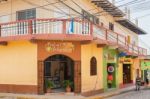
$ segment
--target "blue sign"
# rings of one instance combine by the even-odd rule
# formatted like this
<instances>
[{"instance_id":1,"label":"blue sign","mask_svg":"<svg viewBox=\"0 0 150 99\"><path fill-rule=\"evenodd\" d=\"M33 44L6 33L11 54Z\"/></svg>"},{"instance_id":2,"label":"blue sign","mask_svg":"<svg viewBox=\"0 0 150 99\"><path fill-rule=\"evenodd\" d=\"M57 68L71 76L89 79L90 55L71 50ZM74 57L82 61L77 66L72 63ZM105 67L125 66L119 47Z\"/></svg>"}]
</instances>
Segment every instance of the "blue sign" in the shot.
<instances>
[{"instance_id":1,"label":"blue sign","mask_svg":"<svg viewBox=\"0 0 150 99\"><path fill-rule=\"evenodd\" d=\"M125 52L120 52L118 56L121 57L123 57L127 55Z\"/></svg>"}]
</instances>

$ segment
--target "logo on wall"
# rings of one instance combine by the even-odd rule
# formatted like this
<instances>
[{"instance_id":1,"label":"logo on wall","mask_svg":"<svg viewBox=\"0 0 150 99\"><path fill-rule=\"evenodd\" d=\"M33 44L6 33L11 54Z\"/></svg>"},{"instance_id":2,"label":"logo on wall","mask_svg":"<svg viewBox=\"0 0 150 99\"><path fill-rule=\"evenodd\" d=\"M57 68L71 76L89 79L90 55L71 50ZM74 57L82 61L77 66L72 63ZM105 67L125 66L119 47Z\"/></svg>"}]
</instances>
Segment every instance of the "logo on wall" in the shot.
<instances>
[{"instance_id":1,"label":"logo on wall","mask_svg":"<svg viewBox=\"0 0 150 99\"><path fill-rule=\"evenodd\" d=\"M113 73L115 69L114 70L114 66L108 66L108 72Z\"/></svg>"},{"instance_id":2,"label":"logo on wall","mask_svg":"<svg viewBox=\"0 0 150 99\"><path fill-rule=\"evenodd\" d=\"M115 56L110 53L109 52L107 57L108 61L115 61Z\"/></svg>"},{"instance_id":3,"label":"logo on wall","mask_svg":"<svg viewBox=\"0 0 150 99\"><path fill-rule=\"evenodd\" d=\"M46 45L46 50L49 52L65 52L70 53L74 51L74 47L75 48L73 43L69 42L48 42Z\"/></svg>"}]
</instances>

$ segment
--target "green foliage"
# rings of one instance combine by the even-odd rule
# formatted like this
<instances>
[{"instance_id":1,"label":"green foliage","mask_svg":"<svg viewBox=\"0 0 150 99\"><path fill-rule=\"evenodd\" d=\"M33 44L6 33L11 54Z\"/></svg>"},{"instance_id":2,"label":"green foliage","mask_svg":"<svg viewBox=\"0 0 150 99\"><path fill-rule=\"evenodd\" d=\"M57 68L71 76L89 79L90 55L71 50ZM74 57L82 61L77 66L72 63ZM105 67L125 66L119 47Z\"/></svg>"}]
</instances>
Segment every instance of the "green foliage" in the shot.
<instances>
[{"instance_id":1,"label":"green foliage","mask_svg":"<svg viewBox=\"0 0 150 99\"><path fill-rule=\"evenodd\" d=\"M54 85L52 81L48 80L46 80L45 84L46 82L46 88L50 88L54 87Z\"/></svg>"},{"instance_id":2,"label":"green foliage","mask_svg":"<svg viewBox=\"0 0 150 99\"><path fill-rule=\"evenodd\" d=\"M69 80L64 80L63 82L63 86L65 89L68 85L69 86L72 88L73 86L73 82Z\"/></svg>"}]
</instances>

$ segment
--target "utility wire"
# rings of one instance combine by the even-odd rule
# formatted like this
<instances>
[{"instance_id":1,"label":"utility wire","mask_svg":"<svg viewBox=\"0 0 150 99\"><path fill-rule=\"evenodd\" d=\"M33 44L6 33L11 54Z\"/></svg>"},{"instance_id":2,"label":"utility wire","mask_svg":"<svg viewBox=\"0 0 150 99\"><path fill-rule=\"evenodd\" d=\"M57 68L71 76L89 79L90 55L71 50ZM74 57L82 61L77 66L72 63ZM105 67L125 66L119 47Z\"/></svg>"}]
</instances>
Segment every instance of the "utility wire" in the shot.
<instances>
[{"instance_id":1,"label":"utility wire","mask_svg":"<svg viewBox=\"0 0 150 99\"><path fill-rule=\"evenodd\" d=\"M124 1L126 0L121 0L114 3L119 3Z\"/></svg>"},{"instance_id":2,"label":"utility wire","mask_svg":"<svg viewBox=\"0 0 150 99\"><path fill-rule=\"evenodd\" d=\"M58 7L54 5L51 6L53 6L64 13L66 15L71 16L71 15L67 13ZM46 0L45 0L46 2L51 3L50 1Z\"/></svg>"},{"instance_id":3,"label":"utility wire","mask_svg":"<svg viewBox=\"0 0 150 99\"><path fill-rule=\"evenodd\" d=\"M33 7L34 8L41 8L47 6L57 4L61 2L55 2L53 3L49 3L41 6ZM12 13L1 15L0 16L1 17L12 15L17 13L16 12L12 12ZM62 12L56 11L52 9L48 9L46 10L52 11L57 13L64 14Z\"/></svg>"},{"instance_id":4,"label":"utility wire","mask_svg":"<svg viewBox=\"0 0 150 99\"><path fill-rule=\"evenodd\" d=\"M142 16L137 17L133 19L130 20L134 20L147 17L150 16L150 13L147 14Z\"/></svg>"},{"instance_id":5,"label":"utility wire","mask_svg":"<svg viewBox=\"0 0 150 99\"><path fill-rule=\"evenodd\" d=\"M21 0L33 6L38 6L36 8L39 8L39 7L41 8L48 11L54 11L54 12L60 13L60 14L64 14L64 12L57 11L53 9L50 9L50 8L45 8L45 6L42 6L40 7L40 5L33 3L27 0ZM46 6L49 6L50 4L53 4L53 3L50 3L50 2ZM65 1L66 1L66 0ZM59 2L60 3L60 2ZM55 4L55 3L54 4Z\"/></svg>"},{"instance_id":6,"label":"utility wire","mask_svg":"<svg viewBox=\"0 0 150 99\"><path fill-rule=\"evenodd\" d=\"M63 4L77 13L81 15L83 14L79 12L68 5L63 2L64 1L58 0L61 2L50 3L48 4L36 7L34 8L38 8L50 5L50 4L54 4L62 2L61 3Z\"/></svg>"},{"instance_id":7,"label":"utility wire","mask_svg":"<svg viewBox=\"0 0 150 99\"><path fill-rule=\"evenodd\" d=\"M117 6L115 6L117 7L113 9L113 10L117 9L121 7L127 6L128 4L128 6L132 4L134 4L140 2L142 1L134 0L132 1L131 1L127 3ZM99 14L107 11L102 10L104 11L102 11L95 13L93 13L97 16L101 16L96 14ZM137 2L137 1L138 1L139 2Z\"/></svg>"},{"instance_id":8,"label":"utility wire","mask_svg":"<svg viewBox=\"0 0 150 99\"><path fill-rule=\"evenodd\" d=\"M128 4L138 1L139 0L133 0L133 1L120 5L113 9L114 10L120 7L125 6ZM102 11L100 12L94 13L97 14L104 12L106 11Z\"/></svg>"},{"instance_id":9,"label":"utility wire","mask_svg":"<svg viewBox=\"0 0 150 99\"><path fill-rule=\"evenodd\" d=\"M150 1L146 2L140 3L135 6L132 6L130 7L132 11L138 12L136 11L139 10L149 10L150 6Z\"/></svg>"}]
</instances>

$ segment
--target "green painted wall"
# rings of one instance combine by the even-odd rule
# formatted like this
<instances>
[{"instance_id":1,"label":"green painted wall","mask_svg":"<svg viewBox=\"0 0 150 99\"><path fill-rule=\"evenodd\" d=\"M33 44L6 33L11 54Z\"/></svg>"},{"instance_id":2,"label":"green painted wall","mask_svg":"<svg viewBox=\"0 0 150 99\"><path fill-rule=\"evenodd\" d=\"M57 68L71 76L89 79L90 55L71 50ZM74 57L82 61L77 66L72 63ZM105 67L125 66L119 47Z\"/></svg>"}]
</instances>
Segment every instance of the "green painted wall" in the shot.
<instances>
[{"instance_id":1,"label":"green painted wall","mask_svg":"<svg viewBox=\"0 0 150 99\"><path fill-rule=\"evenodd\" d=\"M143 70L150 69L150 61L142 61L141 64L141 69Z\"/></svg>"},{"instance_id":2,"label":"green painted wall","mask_svg":"<svg viewBox=\"0 0 150 99\"><path fill-rule=\"evenodd\" d=\"M108 77L107 68L107 64L110 63L114 63L115 65L115 71L113 75L114 75L114 78L112 86L113 85L112 87L114 88L118 88L119 84L118 86L118 67L117 69L118 65L118 55L117 50L113 49L108 49L108 47L106 47L102 49L104 50L103 53L103 60L104 58L103 65L103 83L104 91L107 91L108 90L107 81L107 75ZM112 56L110 57L114 57L115 59L114 60L110 60L110 58L108 61L108 54Z\"/></svg>"}]
</instances>

